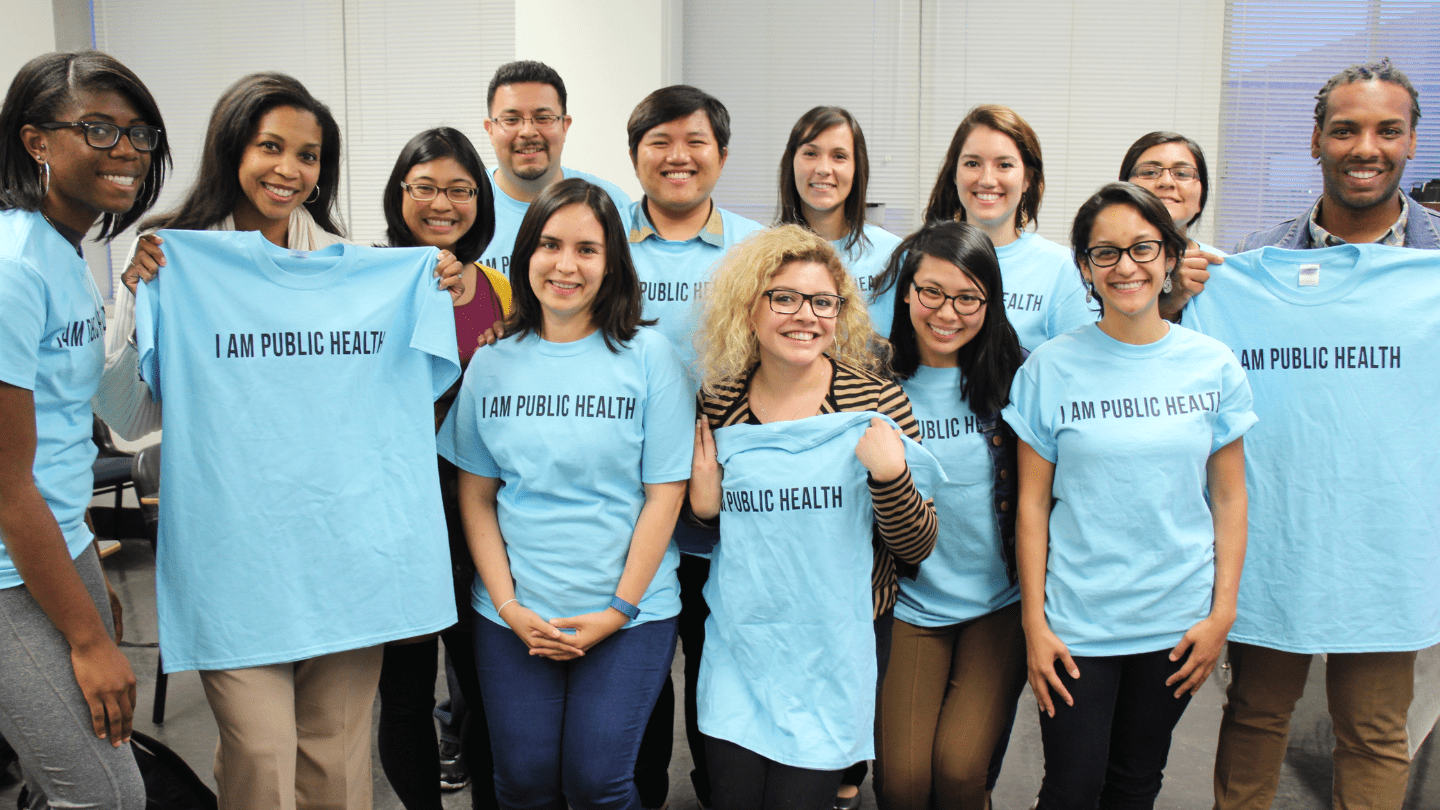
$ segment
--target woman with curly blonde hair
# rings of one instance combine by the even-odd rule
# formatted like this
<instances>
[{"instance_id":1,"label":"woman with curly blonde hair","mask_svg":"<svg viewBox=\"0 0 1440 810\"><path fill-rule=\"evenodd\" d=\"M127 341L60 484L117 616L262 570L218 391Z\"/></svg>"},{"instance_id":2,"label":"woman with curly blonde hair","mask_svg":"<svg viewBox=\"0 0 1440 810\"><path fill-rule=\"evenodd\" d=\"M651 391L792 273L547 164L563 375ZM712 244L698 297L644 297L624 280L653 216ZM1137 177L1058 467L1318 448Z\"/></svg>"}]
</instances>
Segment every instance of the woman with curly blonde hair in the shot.
<instances>
[{"instance_id":1,"label":"woman with curly blonde hair","mask_svg":"<svg viewBox=\"0 0 1440 810\"><path fill-rule=\"evenodd\" d=\"M699 728L706 737L715 809L784 807L831 808L844 767L873 756L873 724L877 661L884 662L897 590L897 567L913 571L935 543L936 521L927 493L939 467L918 444L918 428L903 390L878 373L885 365L871 350L873 333L857 287L830 243L800 226L786 225L759 232L733 248L712 278L698 341L704 416L697 421L689 505L696 519L719 522L721 535L704 595L710 608L699 685Z\"/></svg>"}]
</instances>

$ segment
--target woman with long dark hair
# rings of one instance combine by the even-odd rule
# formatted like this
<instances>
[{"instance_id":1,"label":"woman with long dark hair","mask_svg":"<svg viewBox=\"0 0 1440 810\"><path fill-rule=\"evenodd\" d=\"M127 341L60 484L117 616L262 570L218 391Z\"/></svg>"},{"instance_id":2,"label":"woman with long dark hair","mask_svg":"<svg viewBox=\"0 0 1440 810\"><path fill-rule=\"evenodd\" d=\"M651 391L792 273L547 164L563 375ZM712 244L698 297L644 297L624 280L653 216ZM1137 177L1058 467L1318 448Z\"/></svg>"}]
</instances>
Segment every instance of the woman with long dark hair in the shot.
<instances>
[{"instance_id":1,"label":"woman with long dark hair","mask_svg":"<svg viewBox=\"0 0 1440 810\"><path fill-rule=\"evenodd\" d=\"M1036 223L1045 188L1044 167L1038 135L1016 111L1000 105L981 105L970 110L958 126L932 190L924 216L926 222L957 220L969 222L981 228L994 243L1006 284L1005 312L1024 347L1032 351L1044 341L1094 321L1095 317L1076 274L1072 258L1064 248L1026 229Z\"/></svg>"},{"instance_id":2,"label":"woman with long dark hair","mask_svg":"<svg viewBox=\"0 0 1440 810\"><path fill-rule=\"evenodd\" d=\"M514 306L501 341L474 354L457 400L439 434L440 452L459 467L460 507L478 575L472 594L477 665L495 759L495 787L500 807L638 807L633 774L641 737L673 658L679 608L678 551L670 540L689 477L693 405L687 376L670 341L642 321L640 290L619 213L605 190L577 177L552 185L531 205L519 229L513 254Z\"/></svg>"},{"instance_id":3,"label":"woman with long dark hair","mask_svg":"<svg viewBox=\"0 0 1440 810\"><path fill-rule=\"evenodd\" d=\"M875 297L871 295L874 280L882 272L899 238L867 220L866 196L870 170L866 140L859 123L846 109L834 106L818 106L803 114L792 128L781 158L779 172L779 213L775 224L794 224L809 228L832 243L862 291L877 333L883 338L889 336L892 296Z\"/></svg>"},{"instance_id":4,"label":"woman with long dark hair","mask_svg":"<svg viewBox=\"0 0 1440 810\"><path fill-rule=\"evenodd\" d=\"M981 810L987 806L987 776L994 749L1007 732L1025 679L1025 645L1020 626L1019 591L1014 569L1015 434L999 416L1024 353L1001 305L1006 293L994 247L980 228L965 222L932 222L902 241L886 272L886 280L898 293L891 336L893 370L911 402L925 447L940 461L949 479L934 496L939 528L936 549L913 578L901 579L889 664L878 713L877 784L882 806L895 809L939 807Z\"/></svg>"},{"instance_id":5,"label":"woman with long dark hair","mask_svg":"<svg viewBox=\"0 0 1440 810\"><path fill-rule=\"evenodd\" d=\"M464 293L454 300L457 341L463 367L477 349L477 337L504 318L510 302L510 286L506 277L476 261L495 230L493 195L481 158L468 137L454 128L439 127L416 134L400 151L382 195L388 242L391 247L431 246L451 251L463 264ZM386 644L380 679L379 759L389 782L407 810L439 810L442 775L434 723L438 644L435 635ZM489 737L475 669L469 594L475 575L459 517L457 469L448 460L439 459L459 623L439 634L461 695L451 697L452 706L462 701L469 718L454 731L461 735L460 758L473 777L472 807L495 808ZM437 423L445 417L459 387L458 381L436 404Z\"/></svg>"},{"instance_id":6,"label":"woman with long dark hair","mask_svg":"<svg viewBox=\"0 0 1440 810\"><path fill-rule=\"evenodd\" d=\"M83 51L36 56L17 72L0 110L0 308L0 487L0 658L0 734L15 748L30 788L52 806L99 806L137 810L145 805L145 790L128 745L136 699L136 678L117 645L118 602L109 594L85 517L92 490L92 406L103 365L104 303L80 251L83 237L98 220L107 241L135 222L157 199L170 161L161 114L151 93L133 72L105 53Z\"/></svg>"}]
</instances>

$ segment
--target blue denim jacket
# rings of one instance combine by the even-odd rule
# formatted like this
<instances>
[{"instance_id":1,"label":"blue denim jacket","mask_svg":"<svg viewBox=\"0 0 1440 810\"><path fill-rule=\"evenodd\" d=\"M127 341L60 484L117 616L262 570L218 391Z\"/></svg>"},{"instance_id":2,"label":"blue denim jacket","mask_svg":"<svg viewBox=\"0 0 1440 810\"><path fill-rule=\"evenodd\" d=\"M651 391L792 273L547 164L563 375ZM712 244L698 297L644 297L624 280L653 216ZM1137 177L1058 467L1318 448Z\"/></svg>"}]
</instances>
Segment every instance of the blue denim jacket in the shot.
<instances>
[{"instance_id":1,"label":"blue denim jacket","mask_svg":"<svg viewBox=\"0 0 1440 810\"><path fill-rule=\"evenodd\" d=\"M1289 249L1310 249L1316 246L1311 244L1309 224L1314 208L1320 204L1318 199L1302 216L1282 222L1270 228L1252 233L1244 237L1237 245L1234 252L1238 253L1266 246L1274 246ZM1428 209L1412 200L1405 232L1405 247L1419 249L1440 249L1440 213Z\"/></svg>"}]
</instances>

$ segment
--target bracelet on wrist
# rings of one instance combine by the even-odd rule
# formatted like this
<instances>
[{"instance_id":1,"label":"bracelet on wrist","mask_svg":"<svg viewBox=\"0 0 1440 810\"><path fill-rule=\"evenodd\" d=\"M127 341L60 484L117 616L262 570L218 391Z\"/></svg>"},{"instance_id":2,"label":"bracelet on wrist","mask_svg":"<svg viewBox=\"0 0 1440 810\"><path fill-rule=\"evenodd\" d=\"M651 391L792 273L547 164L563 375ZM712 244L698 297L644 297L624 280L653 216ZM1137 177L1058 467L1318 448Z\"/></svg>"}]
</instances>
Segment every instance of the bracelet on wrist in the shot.
<instances>
[{"instance_id":1,"label":"bracelet on wrist","mask_svg":"<svg viewBox=\"0 0 1440 810\"><path fill-rule=\"evenodd\" d=\"M636 606L622 599L618 596L614 596L609 606L615 609L626 616L628 620L633 621L640 615L640 609Z\"/></svg>"}]
</instances>

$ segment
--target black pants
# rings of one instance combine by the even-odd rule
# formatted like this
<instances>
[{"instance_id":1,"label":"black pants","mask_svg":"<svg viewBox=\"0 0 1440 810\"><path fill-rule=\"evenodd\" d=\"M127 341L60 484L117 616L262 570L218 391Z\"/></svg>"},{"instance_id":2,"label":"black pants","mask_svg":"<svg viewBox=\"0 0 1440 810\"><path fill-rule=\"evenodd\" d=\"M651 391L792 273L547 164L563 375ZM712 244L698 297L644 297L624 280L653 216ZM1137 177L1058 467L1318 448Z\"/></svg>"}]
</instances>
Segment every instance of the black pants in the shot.
<instances>
[{"instance_id":1,"label":"black pants","mask_svg":"<svg viewBox=\"0 0 1440 810\"><path fill-rule=\"evenodd\" d=\"M1158 795L1174 729L1190 700L1190 694L1174 698L1175 687L1164 682L1185 663L1169 661L1169 649L1140 654L1104 657L1073 657L1082 677L1072 680L1061 665L1055 670L1074 700L1073 708L1052 693L1056 717L1039 714L1046 768L1038 801L1041 810L1151 810Z\"/></svg>"},{"instance_id":2,"label":"black pants","mask_svg":"<svg viewBox=\"0 0 1440 810\"><path fill-rule=\"evenodd\" d=\"M705 558L682 553L678 572L682 605L678 623L678 633L684 656L684 712L686 736L695 766L690 775L697 799L702 807L711 807L711 787L704 740L698 729L696 690L705 635L705 622L710 612L701 591L708 580L710 561ZM635 778L642 805L647 808L659 808L666 800L669 784L668 770L673 751L675 694L671 676L667 676L643 736L635 772Z\"/></svg>"},{"instance_id":3,"label":"black pants","mask_svg":"<svg viewBox=\"0 0 1440 810\"><path fill-rule=\"evenodd\" d=\"M731 742L704 736L709 766L714 777L713 797L715 810L832 810L841 778L842 770L825 771L801 768L781 764Z\"/></svg>"},{"instance_id":4,"label":"black pants","mask_svg":"<svg viewBox=\"0 0 1440 810\"><path fill-rule=\"evenodd\" d=\"M378 735L378 751L383 771L406 810L439 810L441 804L438 744L432 713L438 666L438 641L432 639L412 644L390 645L385 648L379 690L381 702ZM493 810L497 807L493 786L493 766L488 731L475 668L475 657L469 631L456 626L441 633L470 711L463 726L461 749L472 779L472 805L475 810Z\"/></svg>"}]
</instances>

